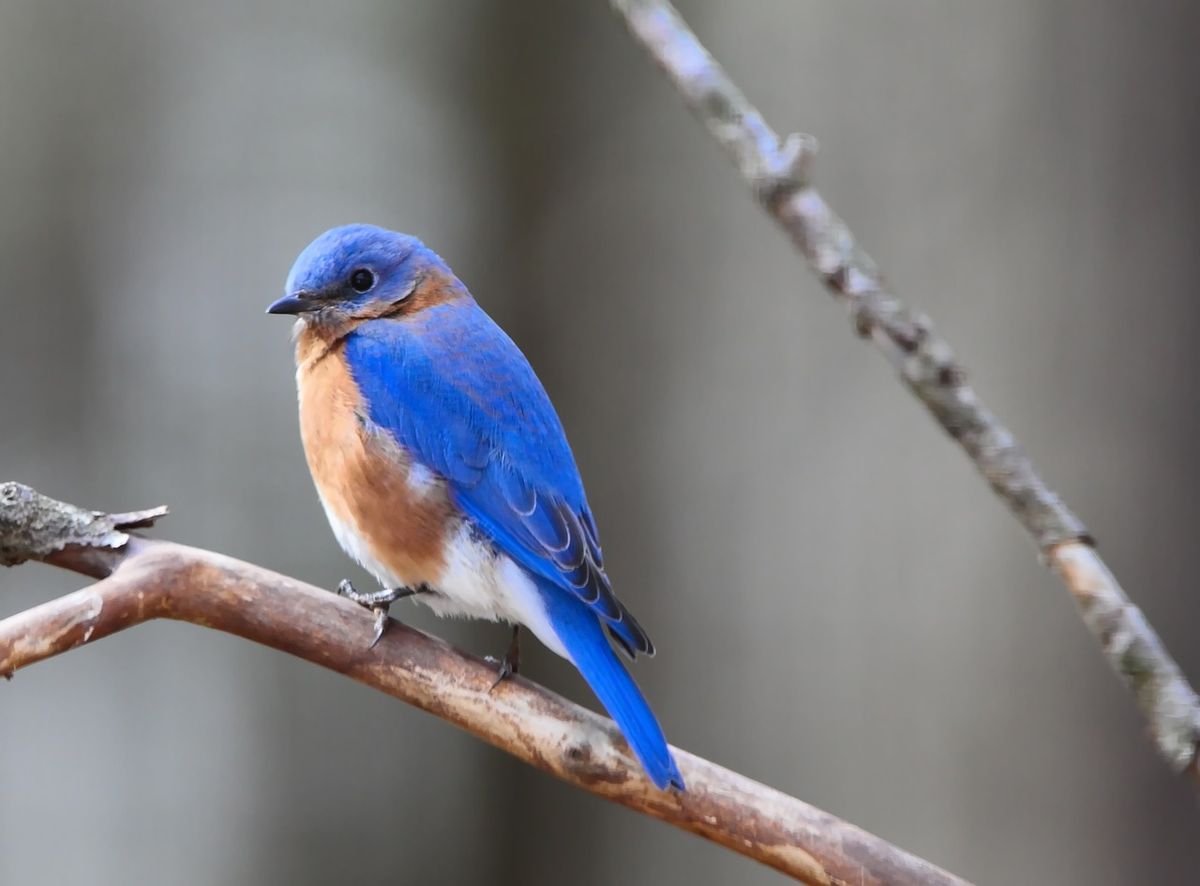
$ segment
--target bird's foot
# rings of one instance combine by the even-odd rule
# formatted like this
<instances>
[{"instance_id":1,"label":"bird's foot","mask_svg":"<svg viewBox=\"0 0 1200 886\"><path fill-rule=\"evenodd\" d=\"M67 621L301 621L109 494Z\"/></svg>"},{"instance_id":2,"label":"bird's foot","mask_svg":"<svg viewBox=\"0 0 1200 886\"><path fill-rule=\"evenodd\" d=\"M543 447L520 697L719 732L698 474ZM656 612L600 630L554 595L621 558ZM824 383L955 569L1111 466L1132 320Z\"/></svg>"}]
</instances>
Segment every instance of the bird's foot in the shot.
<instances>
[{"instance_id":1,"label":"bird's foot","mask_svg":"<svg viewBox=\"0 0 1200 886\"><path fill-rule=\"evenodd\" d=\"M414 588L405 587L385 588L374 592L360 593L349 580L341 580L336 593L372 611L375 617L373 638L368 648L373 648L383 636L389 620L388 616L390 605L398 600L431 591L425 584Z\"/></svg>"},{"instance_id":2,"label":"bird's foot","mask_svg":"<svg viewBox=\"0 0 1200 886\"><path fill-rule=\"evenodd\" d=\"M497 677L489 689L489 693L497 687L500 683L519 672L520 658L520 625L514 625L510 645L503 657L499 662Z\"/></svg>"}]
</instances>

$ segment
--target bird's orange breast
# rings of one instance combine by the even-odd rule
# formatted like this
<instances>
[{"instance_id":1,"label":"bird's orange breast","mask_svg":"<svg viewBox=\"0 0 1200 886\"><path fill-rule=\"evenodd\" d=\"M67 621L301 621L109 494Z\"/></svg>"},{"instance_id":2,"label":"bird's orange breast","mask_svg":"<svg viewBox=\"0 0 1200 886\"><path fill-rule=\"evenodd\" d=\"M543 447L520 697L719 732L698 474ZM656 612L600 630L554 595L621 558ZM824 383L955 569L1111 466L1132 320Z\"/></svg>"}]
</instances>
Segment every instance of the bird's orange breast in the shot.
<instances>
[{"instance_id":1,"label":"bird's orange breast","mask_svg":"<svg viewBox=\"0 0 1200 886\"><path fill-rule=\"evenodd\" d=\"M382 581L394 581L407 586L435 585L445 566L444 544L453 523L454 510L441 482L412 482L412 463L408 454L386 436L369 430L365 422L367 406L349 370L341 341L328 343L306 329L297 338L297 350L300 427L305 454L315 484L341 543ZM346 542L345 531L354 532L373 560L387 570L386 577Z\"/></svg>"}]
</instances>

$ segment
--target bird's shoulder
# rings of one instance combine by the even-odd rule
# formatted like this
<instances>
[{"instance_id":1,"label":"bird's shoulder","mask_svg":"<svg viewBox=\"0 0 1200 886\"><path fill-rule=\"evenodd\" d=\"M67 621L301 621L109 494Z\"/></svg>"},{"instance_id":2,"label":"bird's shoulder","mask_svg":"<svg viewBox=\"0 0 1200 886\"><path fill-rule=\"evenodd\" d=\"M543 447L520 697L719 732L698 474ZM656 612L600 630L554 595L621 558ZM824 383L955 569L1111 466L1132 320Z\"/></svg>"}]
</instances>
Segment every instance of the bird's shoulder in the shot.
<instances>
[{"instance_id":1,"label":"bird's shoulder","mask_svg":"<svg viewBox=\"0 0 1200 886\"><path fill-rule=\"evenodd\" d=\"M411 411L413 420L446 421L466 427L492 447L516 460L530 458L549 467L565 460L573 467L562 424L544 387L517 344L474 303L441 305L408 318L375 320L361 325L347 339L345 346L348 364L380 424L387 427L397 420L400 407Z\"/></svg>"}]
</instances>

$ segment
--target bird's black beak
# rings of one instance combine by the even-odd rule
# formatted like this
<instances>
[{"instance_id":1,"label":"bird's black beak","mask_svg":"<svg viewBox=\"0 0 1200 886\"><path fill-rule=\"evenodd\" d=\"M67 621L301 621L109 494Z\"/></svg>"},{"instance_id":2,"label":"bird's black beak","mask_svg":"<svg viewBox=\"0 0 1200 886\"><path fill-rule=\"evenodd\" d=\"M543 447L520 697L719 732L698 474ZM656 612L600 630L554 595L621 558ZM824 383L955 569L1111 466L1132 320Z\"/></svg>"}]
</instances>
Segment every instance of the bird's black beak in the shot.
<instances>
[{"instance_id":1,"label":"bird's black beak","mask_svg":"<svg viewBox=\"0 0 1200 886\"><path fill-rule=\"evenodd\" d=\"M311 293L302 291L292 294L286 295L269 305L266 312L272 314L295 315L311 309Z\"/></svg>"}]
</instances>

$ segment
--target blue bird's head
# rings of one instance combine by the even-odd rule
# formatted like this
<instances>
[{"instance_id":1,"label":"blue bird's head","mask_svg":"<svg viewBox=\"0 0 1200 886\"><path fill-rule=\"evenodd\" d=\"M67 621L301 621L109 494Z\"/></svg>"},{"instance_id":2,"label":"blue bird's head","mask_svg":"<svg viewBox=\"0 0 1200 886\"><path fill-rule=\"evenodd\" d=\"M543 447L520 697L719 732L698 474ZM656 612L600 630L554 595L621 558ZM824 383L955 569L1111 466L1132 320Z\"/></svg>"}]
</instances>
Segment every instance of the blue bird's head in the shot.
<instances>
[{"instance_id":1,"label":"blue bird's head","mask_svg":"<svg viewBox=\"0 0 1200 886\"><path fill-rule=\"evenodd\" d=\"M384 316L400 310L428 277L437 280L441 291L452 280L455 289L461 287L442 260L416 237L365 224L354 224L331 229L320 235L302 251L290 271L283 296L268 307L267 313L300 315L307 320L321 324Z\"/></svg>"}]
</instances>

